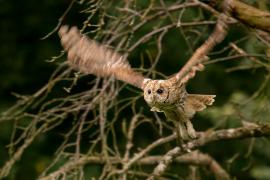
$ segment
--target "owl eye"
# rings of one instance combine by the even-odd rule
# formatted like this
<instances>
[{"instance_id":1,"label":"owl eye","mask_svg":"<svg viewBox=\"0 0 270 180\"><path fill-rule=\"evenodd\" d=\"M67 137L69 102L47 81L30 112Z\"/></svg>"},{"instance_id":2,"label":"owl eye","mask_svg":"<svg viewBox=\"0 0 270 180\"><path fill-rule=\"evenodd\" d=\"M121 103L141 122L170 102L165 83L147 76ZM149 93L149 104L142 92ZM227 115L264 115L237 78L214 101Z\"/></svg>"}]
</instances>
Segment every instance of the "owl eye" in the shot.
<instances>
[{"instance_id":1,"label":"owl eye","mask_svg":"<svg viewBox=\"0 0 270 180\"><path fill-rule=\"evenodd\" d=\"M155 91L159 94L162 94L163 93L163 89L157 89L157 91Z\"/></svg>"},{"instance_id":2,"label":"owl eye","mask_svg":"<svg viewBox=\"0 0 270 180\"><path fill-rule=\"evenodd\" d=\"M147 92L149 93L147 94L151 94L151 90L149 88Z\"/></svg>"}]
</instances>

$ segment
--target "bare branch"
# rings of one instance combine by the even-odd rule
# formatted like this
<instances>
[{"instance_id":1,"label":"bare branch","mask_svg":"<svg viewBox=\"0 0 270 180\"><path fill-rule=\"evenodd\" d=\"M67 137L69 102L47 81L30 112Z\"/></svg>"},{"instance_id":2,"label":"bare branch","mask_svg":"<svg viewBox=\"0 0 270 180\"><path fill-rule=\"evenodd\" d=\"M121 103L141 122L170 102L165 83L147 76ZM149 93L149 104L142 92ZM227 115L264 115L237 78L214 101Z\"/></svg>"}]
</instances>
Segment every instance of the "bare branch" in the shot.
<instances>
[{"instance_id":1,"label":"bare branch","mask_svg":"<svg viewBox=\"0 0 270 180\"><path fill-rule=\"evenodd\" d=\"M225 170L210 156L206 154L202 153L198 151L195 151L178 157L173 160L174 163L184 164L188 164L200 166L208 166L217 179L229 179L229 176ZM74 161L68 162L70 163L65 164L65 166L58 170L44 177L41 177L40 180L45 180L49 179L58 178L63 174L66 172L70 171L75 168L86 165L87 164L99 164L104 165L107 161L107 160L101 156L96 155L98 156L86 156ZM161 156L155 155L157 156L148 156L141 159L136 162L136 165L144 166L157 164L163 157ZM114 157L109 157L109 161L113 164L121 164L122 162L118 158Z\"/></svg>"},{"instance_id":2,"label":"bare branch","mask_svg":"<svg viewBox=\"0 0 270 180\"><path fill-rule=\"evenodd\" d=\"M223 130L213 131L203 133L203 134L199 139L189 142L181 147L176 147L167 152L167 153L156 167L154 170L150 179L159 176L165 172L165 171L171 163L173 159L177 157L186 153L188 153L192 150L196 149L209 143L215 141L223 140L240 139L248 138L253 137L259 137L270 136L270 124L260 125L256 125L256 124L253 126L244 126L239 128Z\"/></svg>"},{"instance_id":3,"label":"bare branch","mask_svg":"<svg viewBox=\"0 0 270 180\"><path fill-rule=\"evenodd\" d=\"M234 17L245 24L249 26L269 32L270 32L270 13L259 9L252 6L246 4L238 0L233 0L231 4L232 12L233 17Z\"/></svg>"},{"instance_id":4,"label":"bare branch","mask_svg":"<svg viewBox=\"0 0 270 180\"><path fill-rule=\"evenodd\" d=\"M84 8L79 11L85 14L83 23L75 26L82 27L80 31L75 28L71 29L64 27L60 29L61 40L69 58L69 62L87 74L75 72L64 63L59 63L65 52L61 51L58 56L47 62L60 64L49 79L47 84L34 94L30 95L20 95L16 93L11 93L18 99L17 103L0 116L1 127L7 124L12 129L10 133L10 143L5 147L9 156L5 162L1 161L0 178L17 178L17 162L21 160L24 164L24 155L31 146L35 147L36 139L47 137L50 133L57 134L59 145L53 149L55 156L50 158L50 164L40 170L38 176L42 179L89 179L88 167L99 167L99 172L92 178L103 179L120 179L124 180L138 177L162 179L180 179L186 172L175 172L174 169L183 165L195 167L198 173L201 167L206 167L207 175L213 176L217 179L230 179L230 168L222 169L223 161L218 162L212 157L217 157L214 151L212 155L202 153L197 150L211 142L235 139L242 139L252 137L254 140L247 154L252 156L253 146L257 148L257 137L265 137L270 136L270 124L260 124L244 123L242 127L227 129L218 120L225 119L229 116L236 119L269 122L264 118L269 117L269 94L267 90L270 76L269 71L269 45L270 40L268 32L257 29L252 33L247 32L245 26L237 26L242 22L252 27L263 29L259 24L264 23L268 28L268 13L255 9L236 0L225 0L224 10L222 11L212 4L200 0L178 1L152 0L143 2L131 0L126 0L122 2L105 0L92 0L88 1L80 0L78 8ZM226 63L230 60L239 60L225 66L231 71L236 70L260 70L258 78L264 81L253 83L256 90L253 95L246 96L234 103L242 107L234 109L232 115L223 115L223 110L231 109L231 103L224 102L225 97L218 90L218 101L224 105L214 107L205 113L211 118L211 126L207 121L204 128L220 127L220 130L207 130L203 132L197 132L198 139L186 142L180 146L177 141L173 123L165 120L164 116L157 113L147 113L148 109L142 99L141 91L113 80L116 78L140 88L144 78L131 67L126 58L128 54L132 65L136 65L138 70L153 78L168 77L157 69L164 59L173 66L173 60L180 57L171 57L171 53L178 53L184 57L192 53L191 57L174 78L181 83L185 83L195 75L196 71L203 70L204 65L216 63ZM227 35L227 29L229 25L236 25L237 31L241 31L241 38L229 33L227 45L220 50L210 53ZM50 36L62 23L76 1L72 0L64 15L60 17L57 27L44 38ZM101 76L104 78L92 78L88 73ZM255 18L256 13L265 16L261 19ZM250 105L257 110L250 114ZM199 42L203 42L201 46L195 51ZM87 38L99 40L100 44ZM107 45L116 47L112 51ZM221 159L228 159L229 153ZM250 25L247 18L252 18ZM15 174L10 175L16 167ZM149 169L154 172L149 174ZM214 0L210 2L222 2ZM236 13L229 15L231 11ZM211 60L206 62L209 56ZM131 79L130 75L136 78Z\"/></svg>"}]
</instances>

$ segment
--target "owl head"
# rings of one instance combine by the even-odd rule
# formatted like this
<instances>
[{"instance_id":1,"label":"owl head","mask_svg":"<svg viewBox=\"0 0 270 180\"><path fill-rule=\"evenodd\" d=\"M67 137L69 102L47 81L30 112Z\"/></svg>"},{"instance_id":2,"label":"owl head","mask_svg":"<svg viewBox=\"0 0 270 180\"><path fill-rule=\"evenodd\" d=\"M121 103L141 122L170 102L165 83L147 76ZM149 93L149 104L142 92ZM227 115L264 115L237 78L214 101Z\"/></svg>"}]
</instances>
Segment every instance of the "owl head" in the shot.
<instances>
[{"instance_id":1,"label":"owl head","mask_svg":"<svg viewBox=\"0 0 270 180\"><path fill-rule=\"evenodd\" d=\"M173 108L175 104L177 104L182 101L183 97L184 97L186 92L184 86L182 85L177 85L174 83L170 81L164 80L154 80L148 79L146 80L145 80L143 89L144 91L144 98L150 107L151 106L153 111L161 111L164 109L169 108Z\"/></svg>"}]
</instances>

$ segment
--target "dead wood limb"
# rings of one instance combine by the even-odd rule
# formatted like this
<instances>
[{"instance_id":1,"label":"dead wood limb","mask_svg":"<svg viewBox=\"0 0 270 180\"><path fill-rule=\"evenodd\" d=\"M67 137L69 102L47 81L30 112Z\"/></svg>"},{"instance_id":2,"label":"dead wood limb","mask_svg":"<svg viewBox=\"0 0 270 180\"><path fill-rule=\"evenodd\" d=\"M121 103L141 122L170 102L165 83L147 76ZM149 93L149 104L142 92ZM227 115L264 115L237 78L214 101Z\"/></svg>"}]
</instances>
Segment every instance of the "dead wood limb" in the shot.
<instances>
[{"instance_id":1,"label":"dead wood limb","mask_svg":"<svg viewBox=\"0 0 270 180\"><path fill-rule=\"evenodd\" d=\"M228 173L210 156L207 154L202 153L198 151L193 151L193 152L178 157L173 160L174 163L183 164L187 164L199 166L207 166L215 176L217 179L221 179L223 177L229 177ZM70 161L72 162L68 163L60 169L56 171L45 177L42 177L39 179L44 180L56 178L57 178L75 168L88 164L98 164L103 165L107 163L107 161L110 161L113 165L120 164L123 162L121 160L115 157L109 157L108 159L104 159L101 155L99 156L84 156L75 161ZM149 165L154 165L158 163L163 157L164 156L158 155L154 156L148 156L141 159L137 161L136 165L144 166Z\"/></svg>"},{"instance_id":2,"label":"dead wood limb","mask_svg":"<svg viewBox=\"0 0 270 180\"><path fill-rule=\"evenodd\" d=\"M232 16L240 21L245 24L252 27L269 32L270 32L270 13L259 9L252 6L246 4L240 1L236 0L234 0L231 5L232 11Z\"/></svg>"},{"instance_id":3,"label":"dead wood limb","mask_svg":"<svg viewBox=\"0 0 270 180\"><path fill-rule=\"evenodd\" d=\"M176 147L172 149L165 154L163 158L153 171L152 176L150 176L149 180L162 175L171 163L174 158L175 160L175 158L191 151L207 144L211 142L222 140L241 139L252 137L257 137L270 136L270 124L264 124L266 125L261 125L245 126L238 128L208 132L203 133L203 134L199 139L189 142L185 144L181 147Z\"/></svg>"}]
</instances>

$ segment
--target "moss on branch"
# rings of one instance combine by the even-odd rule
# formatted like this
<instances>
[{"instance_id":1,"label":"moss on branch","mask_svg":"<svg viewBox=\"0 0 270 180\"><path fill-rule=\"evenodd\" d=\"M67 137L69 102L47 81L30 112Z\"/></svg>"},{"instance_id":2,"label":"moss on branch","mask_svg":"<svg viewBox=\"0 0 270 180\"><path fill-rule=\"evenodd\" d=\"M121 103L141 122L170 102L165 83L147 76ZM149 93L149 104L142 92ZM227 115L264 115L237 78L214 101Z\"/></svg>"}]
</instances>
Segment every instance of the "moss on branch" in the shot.
<instances>
[{"instance_id":1,"label":"moss on branch","mask_svg":"<svg viewBox=\"0 0 270 180\"><path fill-rule=\"evenodd\" d=\"M233 0L232 3L232 16L244 23L252 27L263 30L269 32L270 32L270 13L256 8L252 6L246 4L237 0Z\"/></svg>"}]
</instances>

